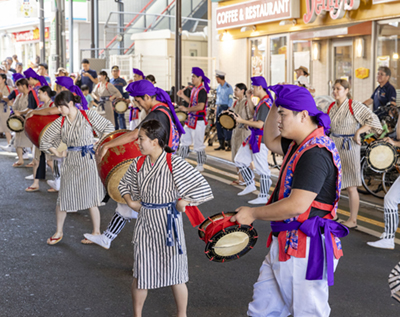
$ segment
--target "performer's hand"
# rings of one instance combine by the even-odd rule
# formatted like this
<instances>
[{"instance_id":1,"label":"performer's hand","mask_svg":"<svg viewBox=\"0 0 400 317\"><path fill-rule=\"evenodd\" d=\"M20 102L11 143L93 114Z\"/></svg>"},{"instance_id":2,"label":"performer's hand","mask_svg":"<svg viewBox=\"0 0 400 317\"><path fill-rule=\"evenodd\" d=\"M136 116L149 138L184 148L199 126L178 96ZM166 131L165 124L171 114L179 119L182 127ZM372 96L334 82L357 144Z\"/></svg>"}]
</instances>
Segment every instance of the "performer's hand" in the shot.
<instances>
[{"instance_id":1,"label":"performer's hand","mask_svg":"<svg viewBox=\"0 0 400 317\"><path fill-rule=\"evenodd\" d=\"M384 139L383 137L383 141L384 141L393 145L395 145L394 142L394 140L389 137L385 137Z\"/></svg>"},{"instance_id":2,"label":"performer's hand","mask_svg":"<svg viewBox=\"0 0 400 317\"><path fill-rule=\"evenodd\" d=\"M252 89L248 89L246 92L246 96L248 99L252 97L253 91Z\"/></svg>"},{"instance_id":3,"label":"performer's hand","mask_svg":"<svg viewBox=\"0 0 400 317\"><path fill-rule=\"evenodd\" d=\"M181 105L180 107L179 105L178 109L181 111L188 112L186 107L185 107Z\"/></svg>"},{"instance_id":4,"label":"performer's hand","mask_svg":"<svg viewBox=\"0 0 400 317\"><path fill-rule=\"evenodd\" d=\"M236 122L239 123L243 123L244 119L243 121L243 117L242 119L241 116L236 113L234 113L234 117Z\"/></svg>"},{"instance_id":5,"label":"performer's hand","mask_svg":"<svg viewBox=\"0 0 400 317\"><path fill-rule=\"evenodd\" d=\"M34 114L34 110L29 110L25 116L25 119L27 119L33 116Z\"/></svg>"},{"instance_id":6,"label":"performer's hand","mask_svg":"<svg viewBox=\"0 0 400 317\"><path fill-rule=\"evenodd\" d=\"M141 206L141 201L133 201L131 200L127 203L130 208L137 212L140 212L141 207L142 205Z\"/></svg>"},{"instance_id":7,"label":"performer's hand","mask_svg":"<svg viewBox=\"0 0 400 317\"><path fill-rule=\"evenodd\" d=\"M14 110L14 114L17 116L21 116L21 114L18 110Z\"/></svg>"},{"instance_id":8,"label":"performer's hand","mask_svg":"<svg viewBox=\"0 0 400 317\"><path fill-rule=\"evenodd\" d=\"M353 138L355 142L359 145L361 145L361 137L359 132L357 131L354 136Z\"/></svg>"},{"instance_id":9,"label":"performer's hand","mask_svg":"<svg viewBox=\"0 0 400 317\"><path fill-rule=\"evenodd\" d=\"M237 214L233 216L232 217L230 220L232 222L237 222L244 225L250 225L256 220L253 215L253 208L244 206L243 206L236 209Z\"/></svg>"},{"instance_id":10,"label":"performer's hand","mask_svg":"<svg viewBox=\"0 0 400 317\"><path fill-rule=\"evenodd\" d=\"M0 99L4 98L3 97L3 95L0 91Z\"/></svg>"},{"instance_id":11,"label":"performer's hand","mask_svg":"<svg viewBox=\"0 0 400 317\"><path fill-rule=\"evenodd\" d=\"M177 202L176 207L179 212L185 212L185 208L189 203L190 202L183 199L182 199Z\"/></svg>"},{"instance_id":12,"label":"performer's hand","mask_svg":"<svg viewBox=\"0 0 400 317\"><path fill-rule=\"evenodd\" d=\"M187 88L183 89L182 89L178 91L177 92L177 96L182 98L186 95L184 95L184 90Z\"/></svg>"},{"instance_id":13,"label":"performer's hand","mask_svg":"<svg viewBox=\"0 0 400 317\"><path fill-rule=\"evenodd\" d=\"M102 147L98 147L96 151L96 156L99 163L103 158L107 152L108 150L108 149L104 144Z\"/></svg>"},{"instance_id":14,"label":"performer's hand","mask_svg":"<svg viewBox=\"0 0 400 317\"><path fill-rule=\"evenodd\" d=\"M113 101L116 97L115 96L111 96L109 99L109 101Z\"/></svg>"}]
</instances>

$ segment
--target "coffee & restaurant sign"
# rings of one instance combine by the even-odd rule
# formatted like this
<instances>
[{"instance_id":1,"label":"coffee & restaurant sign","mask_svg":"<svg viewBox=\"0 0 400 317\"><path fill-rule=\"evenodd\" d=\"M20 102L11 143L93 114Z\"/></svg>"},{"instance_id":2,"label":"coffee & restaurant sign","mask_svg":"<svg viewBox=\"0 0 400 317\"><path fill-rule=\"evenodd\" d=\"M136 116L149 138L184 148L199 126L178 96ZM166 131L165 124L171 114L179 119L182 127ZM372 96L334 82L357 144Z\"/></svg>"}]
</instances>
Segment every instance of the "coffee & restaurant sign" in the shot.
<instances>
[{"instance_id":1,"label":"coffee & restaurant sign","mask_svg":"<svg viewBox=\"0 0 400 317\"><path fill-rule=\"evenodd\" d=\"M326 13L329 13L330 17L335 20L338 19L343 18L346 12L350 10L357 10L360 4L360 0L305 0L306 4L306 12L303 17L303 21L306 23L311 23L315 21L317 17Z\"/></svg>"},{"instance_id":2,"label":"coffee & restaurant sign","mask_svg":"<svg viewBox=\"0 0 400 317\"><path fill-rule=\"evenodd\" d=\"M225 29L234 28L279 20L295 18L299 18L300 14L300 0L255 0L253 1L246 1L242 3L219 7L216 11L216 25L217 29Z\"/></svg>"}]
</instances>

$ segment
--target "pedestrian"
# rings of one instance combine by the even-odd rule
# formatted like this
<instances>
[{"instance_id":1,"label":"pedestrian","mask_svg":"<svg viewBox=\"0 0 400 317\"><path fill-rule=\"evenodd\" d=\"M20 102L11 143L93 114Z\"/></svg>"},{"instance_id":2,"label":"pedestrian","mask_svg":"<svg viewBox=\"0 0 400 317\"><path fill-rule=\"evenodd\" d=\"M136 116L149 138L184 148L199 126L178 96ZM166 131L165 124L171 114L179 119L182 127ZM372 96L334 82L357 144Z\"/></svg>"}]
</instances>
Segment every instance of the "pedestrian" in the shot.
<instances>
[{"instance_id":1,"label":"pedestrian","mask_svg":"<svg viewBox=\"0 0 400 317\"><path fill-rule=\"evenodd\" d=\"M23 64L21 63L16 63L16 66L15 67L16 73L21 74L22 74L23 70Z\"/></svg>"},{"instance_id":2,"label":"pedestrian","mask_svg":"<svg viewBox=\"0 0 400 317\"><path fill-rule=\"evenodd\" d=\"M233 90L232 86L227 83L225 79L226 73L218 70L216 70L216 79L218 83L218 86L216 90L216 107L217 105L216 119L224 111L225 111L232 107L233 101ZM231 141L232 131L227 130L222 127L217 119L216 125L217 129L217 134L219 143L219 147L215 148L216 151L222 150L231 151Z\"/></svg>"},{"instance_id":3,"label":"pedestrian","mask_svg":"<svg viewBox=\"0 0 400 317\"><path fill-rule=\"evenodd\" d=\"M105 190L98 175L97 167L95 162L93 146L94 142L93 129L99 138L113 131L114 128L111 122L104 118L95 111L91 110L86 111L77 109L75 103L81 102L80 97L74 95L69 91L64 91L56 95L54 103L59 109L62 116L54 121L44 133L41 139L40 150L58 157L65 157L62 167L62 171L61 184L56 207L56 217L57 229L55 233L47 240L47 244L54 245L63 239L63 227L66 216L66 211L75 210L82 210L89 209L92 220L93 228L92 234L100 234L100 213L98 207L101 203L105 195ZM61 153L56 149L61 141L65 143L68 147L68 151ZM84 238L81 242L85 244L91 243Z\"/></svg>"},{"instance_id":4,"label":"pedestrian","mask_svg":"<svg viewBox=\"0 0 400 317\"><path fill-rule=\"evenodd\" d=\"M15 53L12 57L14 63L14 67L16 68L16 64L19 63L18 58L18 57Z\"/></svg>"},{"instance_id":5,"label":"pedestrian","mask_svg":"<svg viewBox=\"0 0 400 317\"><path fill-rule=\"evenodd\" d=\"M304 66L300 66L299 68L295 70L296 74L296 84L302 87L303 87L307 88L313 97L315 97L315 89L310 85L309 78L309 72L308 68Z\"/></svg>"},{"instance_id":6,"label":"pedestrian","mask_svg":"<svg viewBox=\"0 0 400 317\"><path fill-rule=\"evenodd\" d=\"M188 204L198 205L214 198L211 189L204 177L189 164L178 156L170 155L173 151L168 145L168 139L167 132L159 121L151 120L142 123L139 132L139 148L144 156L135 159L127 170L118 187L121 195L130 207L140 213L135 225L133 240L134 252L132 296L134 316L141 316L148 290L171 286L177 307L177 316L181 317L186 316L188 293L186 285L188 278L188 266L187 253L181 213L183 212Z\"/></svg>"},{"instance_id":7,"label":"pedestrian","mask_svg":"<svg viewBox=\"0 0 400 317\"><path fill-rule=\"evenodd\" d=\"M122 96L124 96L124 92L123 89L127 84L128 83L124 79L120 77L120 71L119 66L114 66L111 68L112 78L110 79L110 83L112 84L118 89ZM126 129L125 113L118 113L114 111L114 117L116 130L121 129Z\"/></svg>"},{"instance_id":8,"label":"pedestrian","mask_svg":"<svg viewBox=\"0 0 400 317\"><path fill-rule=\"evenodd\" d=\"M68 77L69 75L68 71L64 68L63 67L59 67L56 72L55 75L55 77L63 76Z\"/></svg>"},{"instance_id":9,"label":"pedestrian","mask_svg":"<svg viewBox=\"0 0 400 317\"><path fill-rule=\"evenodd\" d=\"M198 67L192 67L192 82L194 86L189 99L184 93L184 89L178 90L177 95L189 103L189 107L179 106L179 110L183 111L188 113L188 118L185 123L185 133L181 139L181 144L179 150L179 154L184 160L189 154L189 148L193 143L193 149L197 154L197 164L196 169L201 172L204 171L203 165L206 161L207 156L206 155L204 141L205 129L207 125L206 117L207 113L207 103L208 105L207 95L210 89L209 87L210 79L206 77L202 69Z\"/></svg>"},{"instance_id":10,"label":"pedestrian","mask_svg":"<svg viewBox=\"0 0 400 317\"><path fill-rule=\"evenodd\" d=\"M7 70L13 73L16 73L16 71L13 67L12 69L13 60L12 57L6 57L5 61L7 62Z\"/></svg>"},{"instance_id":11,"label":"pedestrian","mask_svg":"<svg viewBox=\"0 0 400 317\"><path fill-rule=\"evenodd\" d=\"M233 111L244 120L252 120L253 115L254 111L254 107L250 107L247 100L246 95L248 91L246 85L242 83L235 84L234 94L236 98L232 108ZM232 161L234 162L235 157L240 148L245 140L250 136L251 132L248 126L242 123L237 124L232 133L231 145L232 147ZM231 183L233 184L245 184L242 176L237 166L237 171L239 175L239 179ZM251 91L249 91L249 98L251 98Z\"/></svg>"},{"instance_id":12,"label":"pedestrian","mask_svg":"<svg viewBox=\"0 0 400 317\"><path fill-rule=\"evenodd\" d=\"M256 220L271 221L271 232L267 244L270 250L261 267L258 279L253 288L253 299L248 307L247 316L302 316L325 317L330 315L329 298L329 286L333 284L333 273L342 254L341 244L339 238L348 235L348 228L332 220L337 210L341 186L341 166L339 154L333 141L324 134L330 127L329 116L318 110L313 98L307 89L293 85L277 85L269 88L275 92L276 98L264 126L264 143L272 152L285 156L276 187L268 204L258 208L240 207L230 221L237 221L241 224L249 225Z\"/></svg>"},{"instance_id":13,"label":"pedestrian","mask_svg":"<svg viewBox=\"0 0 400 317\"><path fill-rule=\"evenodd\" d=\"M331 138L335 143L341 157L343 175L342 184L342 188L347 190L349 198L350 218L346 221L342 223L350 229L355 229L357 226L357 217L359 209L359 196L357 187L362 185L361 180L360 150L361 148L361 134L371 129L379 135L382 131L382 126L377 116L367 107L361 103L351 99L350 90L350 85L347 80L341 79L337 79L333 87L333 94L335 102L331 104L327 111L331 120Z\"/></svg>"},{"instance_id":14,"label":"pedestrian","mask_svg":"<svg viewBox=\"0 0 400 317\"><path fill-rule=\"evenodd\" d=\"M22 78L16 82L19 93L16 98L12 106L12 109L14 112L19 111L23 111L28 108L28 94L30 93L28 79ZM31 142L23 131L21 132L16 132L15 135L14 146L16 150L18 157L18 161L13 164L13 167L20 167L24 165L23 156L23 151L25 147L33 147Z\"/></svg>"},{"instance_id":15,"label":"pedestrian","mask_svg":"<svg viewBox=\"0 0 400 317\"><path fill-rule=\"evenodd\" d=\"M37 73L45 78L49 86L51 86L51 79L48 74L48 64L46 63L41 63L38 65L38 69Z\"/></svg>"},{"instance_id":16,"label":"pedestrian","mask_svg":"<svg viewBox=\"0 0 400 317\"><path fill-rule=\"evenodd\" d=\"M116 129L117 129L118 120L114 120L115 118L114 114L115 112L112 105L112 101L116 98L122 98L122 95L118 89L114 85L110 83L107 72L101 71L99 74L99 82L94 88L92 93L94 97L98 102L100 107L105 110L105 116L109 121L113 123Z\"/></svg>"},{"instance_id":17,"label":"pedestrian","mask_svg":"<svg viewBox=\"0 0 400 317\"><path fill-rule=\"evenodd\" d=\"M251 204L264 204L268 202L269 196L269 190L272 183L271 178L271 172L268 165L268 149L264 143L264 135L263 126L273 102L267 90L267 82L262 76L251 77L251 81L253 89L252 93L259 99L259 103L255 108L252 120L244 120L240 115L236 115L236 123L248 125L252 134L243 143L239 149L234 159L234 163L239 170L246 184L246 188L242 191L238 193L239 196L246 195L256 190L253 170L250 167L251 162L254 161L255 170L260 176L260 192L257 198L248 202ZM251 97L247 98L249 107L253 106Z\"/></svg>"},{"instance_id":18,"label":"pedestrian","mask_svg":"<svg viewBox=\"0 0 400 317\"><path fill-rule=\"evenodd\" d=\"M141 110L135 100L132 100L131 102L129 120L129 130L135 130L137 126L138 126L140 122L140 117L139 119L140 114L140 110ZM133 67L134 80L132 81L138 81L146 79L144 74L141 70L134 68Z\"/></svg>"},{"instance_id":19,"label":"pedestrian","mask_svg":"<svg viewBox=\"0 0 400 317\"><path fill-rule=\"evenodd\" d=\"M90 63L88 59L83 59L81 63L82 67L81 71L80 71L78 76L75 78L74 83L76 86L78 81L80 82L80 85L87 85L89 88L89 93L92 93L93 87L94 85L98 84L99 80L97 77L97 72L94 70L90 69Z\"/></svg>"},{"instance_id":20,"label":"pedestrian","mask_svg":"<svg viewBox=\"0 0 400 317\"><path fill-rule=\"evenodd\" d=\"M95 103L93 98L91 94L89 94L89 89L87 85L82 85L81 88L81 90L83 94L84 95L87 102L87 105L88 109L92 109L98 107L97 103Z\"/></svg>"},{"instance_id":21,"label":"pedestrian","mask_svg":"<svg viewBox=\"0 0 400 317\"><path fill-rule=\"evenodd\" d=\"M13 75L14 74L9 71L7 71L6 67L3 65L1 65L0 68L0 74L5 74L7 76L7 80L6 84L9 86L13 86L12 74Z\"/></svg>"},{"instance_id":22,"label":"pedestrian","mask_svg":"<svg viewBox=\"0 0 400 317\"><path fill-rule=\"evenodd\" d=\"M12 138L11 133L7 126L7 119L9 118L10 114L10 108L8 104L8 99L4 97L8 97L13 90L14 89L6 84L7 78L5 74L0 74L0 133L4 133L6 137L8 146L10 143Z\"/></svg>"},{"instance_id":23,"label":"pedestrian","mask_svg":"<svg viewBox=\"0 0 400 317\"><path fill-rule=\"evenodd\" d=\"M393 85L389 82L391 75L391 71L389 67L385 66L382 66L378 68L377 78L378 86L375 90L371 97L364 102L365 105L369 106L373 103L373 111L376 111L379 107L387 105L388 103L396 105L396 99L397 95L396 90Z\"/></svg>"},{"instance_id":24,"label":"pedestrian","mask_svg":"<svg viewBox=\"0 0 400 317\"><path fill-rule=\"evenodd\" d=\"M167 93L161 89L156 87L150 82L146 80L141 80L129 84L126 90L137 101L140 106L147 114L145 118L141 123L134 131L125 134L111 141L106 143L98 151L100 161L109 149L116 146L120 146L134 141L138 139L139 127L146 122L151 120L155 120L161 123L162 127L166 130L168 140L167 145L175 152L179 145L179 139L184 131L176 115L171 101ZM107 228L101 236L93 236L87 233L85 237L106 249L109 249L111 243L121 231L129 220L136 217L135 213L118 203L117 208Z\"/></svg>"}]
</instances>

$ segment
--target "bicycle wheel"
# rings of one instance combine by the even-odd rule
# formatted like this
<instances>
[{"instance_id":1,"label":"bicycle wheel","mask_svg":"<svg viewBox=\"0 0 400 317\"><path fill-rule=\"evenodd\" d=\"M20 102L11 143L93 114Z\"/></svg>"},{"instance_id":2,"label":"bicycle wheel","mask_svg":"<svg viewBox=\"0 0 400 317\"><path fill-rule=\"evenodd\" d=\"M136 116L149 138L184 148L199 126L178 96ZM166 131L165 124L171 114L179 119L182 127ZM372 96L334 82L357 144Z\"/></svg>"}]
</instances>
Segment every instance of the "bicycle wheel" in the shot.
<instances>
[{"instance_id":1,"label":"bicycle wheel","mask_svg":"<svg viewBox=\"0 0 400 317\"><path fill-rule=\"evenodd\" d=\"M389 171L383 173L382 176L382 181L383 189L385 192L386 193L388 192L390 188L400 175L396 167L392 167Z\"/></svg>"},{"instance_id":2,"label":"bicycle wheel","mask_svg":"<svg viewBox=\"0 0 400 317\"><path fill-rule=\"evenodd\" d=\"M358 187L357 188L357 189L359 193L367 195L370 194L368 191L366 191L364 186L360 186ZM364 156L361 152L360 168L362 172L362 165L365 159L365 154L364 152Z\"/></svg>"},{"instance_id":3,"label":"bicycle wheel","mask_svg":"<svg viewBox=\"0 0 400 317\"><path fill-rule=\"evenodd\" d=\"M364 160L361 170L361 177L362 183L364 187L368 192L374 196L379 198L383 198L385 195L385 191L383 190L382 177L382 173L378 173L372 170L369 166L366 160Z\"/></svg>"}]
</instances>

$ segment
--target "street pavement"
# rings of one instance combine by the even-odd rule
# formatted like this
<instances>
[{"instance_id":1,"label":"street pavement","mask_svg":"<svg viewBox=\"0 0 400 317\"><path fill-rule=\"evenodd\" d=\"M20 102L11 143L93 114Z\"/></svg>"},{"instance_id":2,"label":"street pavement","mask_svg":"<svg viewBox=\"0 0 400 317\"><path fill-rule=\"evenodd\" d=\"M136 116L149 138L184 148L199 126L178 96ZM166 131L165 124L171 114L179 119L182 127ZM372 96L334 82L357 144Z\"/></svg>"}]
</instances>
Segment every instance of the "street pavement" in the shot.
<instances>
[{"instance_id":1,"label":"street pavement","mask_svg":"<svg viewBox=\"0 0 400 317\"><path fill-rule=\"evenodd\" d=\"M0 316L132 316L130 288L132 280L132 250L131 239L135 221L128 223L109 250L93 245L84 245L80 243L83 233L91 232L91 222L87 210L68 214L65 224L63 241L54 246L47 246L46 241L55 231L55 209L57 194L47 193L48 185L43 181L39 192L27 193L23 190L31 184L25 177L31 173L30 168L11 168L14 156L0 151L0 185L1 199L0 212L1 216L0 235ZM258 276L259 267L268 251L265 244L270 231L268 222L257 221L253 224L260 236L254 249L239 260L225 263L210 262L204 254L205 243L198 238L197 231L184 215L184 221L189 263L189 299L188 316L246 316L247 305L252 297L252 287ZM342 240L345 255L339 262L335 276L335 285L330 288L331 316L367 316L400 316L400 304L391 298L387 278L391 270L400 259L399 250L384 250L374 249L366 245L366 241L372 241L377 238L352 229L350 235ZM254 198L253 194L243 197L236 196L240 189L227 185L223 178L207 177L213 190L215 199L202 205L200 209L206 217L224 211L232 211ZM175 316L175 304L170 288L149 291L142 316ZM102 219L100 228L105 229L115 210L116 202L110 201L106 206L100 207ZM341 208L346 209L347 200L343 200Z\"/></svg>"}]
</instances>

